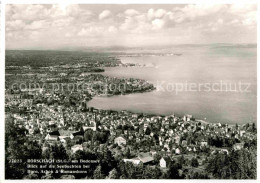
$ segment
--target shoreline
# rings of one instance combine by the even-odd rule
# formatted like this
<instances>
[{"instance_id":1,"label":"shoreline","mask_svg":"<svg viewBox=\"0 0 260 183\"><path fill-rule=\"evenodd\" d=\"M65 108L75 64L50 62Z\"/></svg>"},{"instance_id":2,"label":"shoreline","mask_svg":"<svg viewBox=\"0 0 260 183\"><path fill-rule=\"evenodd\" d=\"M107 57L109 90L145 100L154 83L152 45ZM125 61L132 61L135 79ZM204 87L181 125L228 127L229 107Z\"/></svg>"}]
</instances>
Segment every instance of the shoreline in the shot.
<instances>
[{"instance_id":1,"label":"shoreline","mask_svg":"<svg viewBox=\"0 0 260 183\"><path fill-rule=\"evenodd\" d=\"M130 67L128 68L137 67L141 67L141 65L144 67L148 67L143 65L139 63L123 63L121 59L121 57L125 57L123 56L125 55L116 57L117 64L113 65L112 63L113 66L107 66L95 69L103 69L103 72L86 72L90 75L92 74L96 75L101 75L105 77L114 78L111 76L107 75L104 73L108 67L109 68L113 67L116 69L120 68L121 67ZM152 85L154 88L152 89L147 89L149 90L144 89L144 91L138 91L138 90L122 94L115 94L111 93L107 94L96 94L90 98L87 102L91 101L94 97L108 97L124 95L141 93L154 91L155 89L154 84L147 81L148 80L143 79L133 78L139 80L143 80L148 83ZM164 114L151 112L141 112L137 111L137 112L127 109L118 109L115 111L128 111L135 114L141 114L155 116L169 116ZM219 123L219 122L212 122L201 120L204 118L200 118L199 121L206 124L215 124ZM117 77L115 78L122 79L130 79L127 77ZM230 125L232 125L236 124L235 122L229 123L231 122L227 123ZM226 122L221 122L220 123L224 124L227 124ZM100 108L103 110L112 110L110 109L104 109ZM185 110L184 112L181 114L185 114ZM57 65L53 67L58 67ZM241 124L245 124L247 123L243 123ZM85 78L84 76L83 79ZM80 71L80 68L79 69Z\"/></svg>"},{"instance_id":2,"label":"shoreline","mask_svg":"<svg viewBox=\"0 0 260 183\"><path fill-rule=\"evenodd\" d=\"M99 111L107 111L120 113L121 112L125 112L132 115L140 115L148 117L162 117L162 118L166 117L170 117L174 115L175 117L180 118L181 118L186 115L190 115L186 113L183 113L184 115L177 114L173 112L172 114L167 115L158 113L148 112L144 112L140 111L140 112L127 109L108 109L97 107L89 106L89 108L92 108ZM223 124L230 126L236 126L234 125L242 126L248 123L238 124L240 123L234 123L216 122L206 121L202 119L198 118L197 119L195 115L194 118L196 118L192 121L189 122L198 122L202 123L206 125ZM109 97L120 96L118 95L114 95L110 96L93 96L96 97L101 98L105 97ZM249 124L253 123L255 122L251 122ZM129 93L132 94L136 94L134 93ZM92 100L93 98L92 99L88 101L88 102ZM193 116L192 113L191 115ZM144 93L143 91L142 93ZM128 95L127 93L126 95Z\"/></svg>"}]
</instances>

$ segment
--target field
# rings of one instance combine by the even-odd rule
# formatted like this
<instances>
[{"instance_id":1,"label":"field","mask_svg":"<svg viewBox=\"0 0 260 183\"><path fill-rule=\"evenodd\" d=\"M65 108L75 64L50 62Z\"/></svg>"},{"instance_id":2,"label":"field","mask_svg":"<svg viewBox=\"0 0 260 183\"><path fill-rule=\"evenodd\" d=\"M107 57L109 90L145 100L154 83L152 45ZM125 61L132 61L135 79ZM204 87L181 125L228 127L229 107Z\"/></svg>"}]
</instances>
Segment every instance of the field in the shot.
<instances>
[{"instance_id":1,"label":"field","mask_svg":"<svg viewBox=\"0 0 260 183\"><path fill-rule=\"evenodd\" d=\"M98 62L99 64L112 65L119 63L120 61L116 58L107 53L89 52L67 51L40 51L34 50L36 51L28 50L7 50L6 53L6 66L20 66L41 67L45 67L58 65L73 64L84 63L88 63L89 65L93 64L93 65Z\"/></svg>"}]
</instances>

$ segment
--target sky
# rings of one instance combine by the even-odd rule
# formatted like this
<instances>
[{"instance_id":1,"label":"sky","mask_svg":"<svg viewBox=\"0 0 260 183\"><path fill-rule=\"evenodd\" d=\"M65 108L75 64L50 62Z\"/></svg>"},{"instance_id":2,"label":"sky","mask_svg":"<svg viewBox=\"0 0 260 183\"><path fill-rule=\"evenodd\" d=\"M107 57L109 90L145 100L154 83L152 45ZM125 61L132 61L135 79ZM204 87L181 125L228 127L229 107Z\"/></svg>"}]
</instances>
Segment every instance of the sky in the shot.
<instances>
[{"instance_id":1,"label":"sky","mask_svg":"<svg viewBox=\"0 0 260 183\"><path fill-rule=\"evenodd\" d=\"M156 5L112 5L62 4L42 5L38 4L32 5L28 4L26 5L19 4L15 5L6 5L6 49L53 49L83 47L98 47L121 46L132 47L159 46L181 44L200 44L223 43L256 43L257 25L257 5L251 4L208 4Z\"/></svg>"}]
</instances>

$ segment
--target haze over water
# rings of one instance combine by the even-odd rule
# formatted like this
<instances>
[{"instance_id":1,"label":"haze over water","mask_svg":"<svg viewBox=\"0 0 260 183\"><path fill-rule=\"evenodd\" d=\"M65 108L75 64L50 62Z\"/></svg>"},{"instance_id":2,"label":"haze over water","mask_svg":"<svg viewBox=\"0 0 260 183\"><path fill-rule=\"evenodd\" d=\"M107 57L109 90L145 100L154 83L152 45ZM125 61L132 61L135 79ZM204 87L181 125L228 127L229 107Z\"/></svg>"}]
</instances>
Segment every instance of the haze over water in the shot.
<instances>
[{"instance_id":1,"label":"haze over water","mask_svg":"<svg viewBox=\"0 0 260 183\"><path fill-rule=\"evenodd\" d=\"M107 97L96 97L91 100L88 105L97 108L119 110L128 110L134 112L139 112L169 115L174 113L179 116L186 114L191 114L198 119L205 119L210 122L220 122L232 124L239 123L256 122L257 90L257 52L256 45L222 45L187 45L177 46L165 49L139 50L128 50L119 57L123 63L135 63L144 64L148 67L123 67L105 68L104 75L122 78L120 77L130 78L130 77L143 79L153 83L155 86L159 83L164 83L164 91L155 90L151 92ZM238 87L239 82L250 84L248 91L250 92L240 91L182 91L176 92L176 90L171 91L167 91L166 85L180 83L178 84L193 83L197 84L214 83L221 83L219 82L231 84L232 88L239 90ZM167 53L181 53L181 56L172 56L164 55ZM129 53L137 54L146 53L141 56L133 56L129 57ZM153 56L158 53L162 54L159 56ZM247 86L244 85L243 90Z\"/></svg>"}]
</instances>

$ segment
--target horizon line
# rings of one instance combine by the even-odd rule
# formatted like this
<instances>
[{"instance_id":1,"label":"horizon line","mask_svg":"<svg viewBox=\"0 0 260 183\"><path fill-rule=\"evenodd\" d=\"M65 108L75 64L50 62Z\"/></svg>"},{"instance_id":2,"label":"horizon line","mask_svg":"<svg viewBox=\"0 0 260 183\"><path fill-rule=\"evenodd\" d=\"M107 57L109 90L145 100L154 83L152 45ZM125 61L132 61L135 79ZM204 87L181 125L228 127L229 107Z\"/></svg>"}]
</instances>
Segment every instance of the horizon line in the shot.
<instances>
[{"instance_id":1,"label":"horizon line","mask_svg":"<svg viewBox=\"0 0 260 183\"><path fill-rule=\"evenodd\" d=\"M117 48L126 49L145 48L162 48L176 46L185 46L183 45L192 46L201 46L220 45L252 45L257 46L257 42L255 43L201 43L203 44L197 43L186 43L180 44L162 45L158 45L140 46L126 46L120 45L102 46L79 46L65 47L47 48L38 48L40 47L32 48L5 48L5 51L19 50L20 51L24 50L25 51L33 50L38 51L42 50L43 51L55 51L53 50L62 51L75 51L78 49L106 49Z\"/></svg>"}]
</instances>

